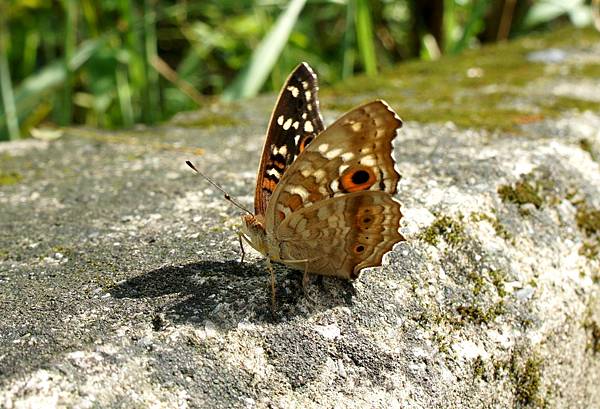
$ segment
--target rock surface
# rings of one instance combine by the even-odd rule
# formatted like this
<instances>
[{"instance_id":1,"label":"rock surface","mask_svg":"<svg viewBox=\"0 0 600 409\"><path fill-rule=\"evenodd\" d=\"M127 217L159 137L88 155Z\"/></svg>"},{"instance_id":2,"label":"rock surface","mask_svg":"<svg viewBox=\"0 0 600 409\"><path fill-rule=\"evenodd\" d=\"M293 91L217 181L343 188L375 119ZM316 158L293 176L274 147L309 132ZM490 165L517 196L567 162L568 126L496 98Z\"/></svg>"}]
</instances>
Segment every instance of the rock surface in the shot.
<instances>
[{"instance_id":1,"label":"rock surface","mask_svg":"<svg viewBox=\"0 0 600 409\"><path fill-rule=\"evenodd\" d=\"M299 273L280 268L277 274L278 309L272 313L265 261L253 253L240 265L236 233L240 214L190 171L183 162L189 158L248 206L273 95L234 105L217 105L179 116L164 126L120 132L70 128L57 142L31 140L0 144L0 406L7 408L48 407L516 407L600 407L600 110L600 50L596 32L562 32L551 36L530 38L438 62L407 64L374 79L323 89L321 103L327 124L348 107L375 97L386 98L405 121L393 152L403 176L397 197L403 204L403 229L408 239L387 255L383 267L366 270L354 284L329 278L313 280L305 297Z\"/></svg>"}]
</instances>

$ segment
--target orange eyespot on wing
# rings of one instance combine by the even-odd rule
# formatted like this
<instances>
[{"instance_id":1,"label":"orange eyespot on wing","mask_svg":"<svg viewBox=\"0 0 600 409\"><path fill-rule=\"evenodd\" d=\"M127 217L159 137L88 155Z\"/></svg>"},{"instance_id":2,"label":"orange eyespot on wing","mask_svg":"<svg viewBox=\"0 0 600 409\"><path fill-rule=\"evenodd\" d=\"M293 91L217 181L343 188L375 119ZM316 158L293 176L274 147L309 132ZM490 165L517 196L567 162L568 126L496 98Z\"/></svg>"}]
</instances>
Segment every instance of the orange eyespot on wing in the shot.
<instances>
[{"instance_id":1,"label":"orange eyespot on wing","mask_svg":"<svg viewBox=\"0 0 600 409\"><path fill-rule=\"evenodd\" d=\"M372 168L364 166L355 166L344 171L339 180L340 185L343 191L350 193L369 189L377 180L377 178Z\"/></svg>"}]
</instances>

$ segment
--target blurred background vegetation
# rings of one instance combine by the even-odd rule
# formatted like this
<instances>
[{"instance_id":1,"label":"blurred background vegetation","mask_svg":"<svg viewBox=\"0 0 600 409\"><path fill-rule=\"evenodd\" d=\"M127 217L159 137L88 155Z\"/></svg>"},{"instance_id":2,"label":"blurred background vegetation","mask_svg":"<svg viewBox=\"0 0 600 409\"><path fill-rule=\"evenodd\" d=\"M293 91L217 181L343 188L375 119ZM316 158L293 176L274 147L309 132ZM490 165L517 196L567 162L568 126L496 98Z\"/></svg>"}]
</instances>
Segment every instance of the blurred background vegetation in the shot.
<instances>
[{"instance_id":1,"label":"blurred background vegetation","mask_svg":"<svg viewBox=\"0 0 600 409\"><path fill-rule=\"evenodd\" d=\"M301 60L318 67L321 83L332 83L359 73L374 77L379 70L408 59L435 59L444 54L455 54L467 49L566 24L582 26L598 23L598 0L196 0L0 0L0 140L16 139L34 134L37 128L78 124L110 128L130 127L137 123L151 124L167 119L177 112L209 104L216 98L231 100L249 97L263 91L277 91L291 69Z\"/></svg>"}]
</instances>

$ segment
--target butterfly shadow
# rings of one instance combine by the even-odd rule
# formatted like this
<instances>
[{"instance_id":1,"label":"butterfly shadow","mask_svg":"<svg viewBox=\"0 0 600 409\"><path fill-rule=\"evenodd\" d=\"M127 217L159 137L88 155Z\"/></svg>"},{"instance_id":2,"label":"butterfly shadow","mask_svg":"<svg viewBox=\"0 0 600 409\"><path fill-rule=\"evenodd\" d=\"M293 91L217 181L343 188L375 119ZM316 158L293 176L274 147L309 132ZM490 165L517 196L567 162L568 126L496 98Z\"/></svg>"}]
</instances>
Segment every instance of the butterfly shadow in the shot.
<instances>
[{"instance_id":1,"label":"butterfly shadow","mask_svg":"<svg viewBox=\"0 0 600 409\"><path fill-rule=\"evenodd\" d=\"M354 287L348 281L319 277L313 278L306 293L302 286L302 273L278 266L276 270L276 306L272 309L271 298L270 278L264 262L246 263L231 260L222 262L214 261L202 261L185 265L166 266L143 273L113 287L111 294L116 298L129 298L152 299L167 297L165 301L159 303L151 322L155 329L160 329L165 320L175 323L196 323L203 326L207 320L224 329L232 329L244 321L255 323L278 323L300 315L309 315L338 306L350 306L355 292Z\"/></svg>"}]
</instances>

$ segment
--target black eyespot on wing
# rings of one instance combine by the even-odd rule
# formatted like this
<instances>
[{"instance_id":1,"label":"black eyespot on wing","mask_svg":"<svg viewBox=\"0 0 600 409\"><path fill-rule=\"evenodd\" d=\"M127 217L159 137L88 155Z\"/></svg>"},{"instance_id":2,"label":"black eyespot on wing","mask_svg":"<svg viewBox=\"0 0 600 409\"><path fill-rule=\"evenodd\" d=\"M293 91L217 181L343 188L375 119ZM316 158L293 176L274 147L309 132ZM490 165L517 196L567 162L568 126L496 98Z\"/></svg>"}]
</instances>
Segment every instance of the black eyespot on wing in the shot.
<instances>
[{"instance_id":1,"label":"black eyespot on wing","mask_svg":"<svg viewBox=\"0 0 600 409\"><path fill-rule=\"evenodd\" d=\"M368 182L370 176L368 172L364 170L359 170L355 172L351 175L352 184L353 183L357 185L360 185L365 183Z\"/></svg>"}]
</instances>

